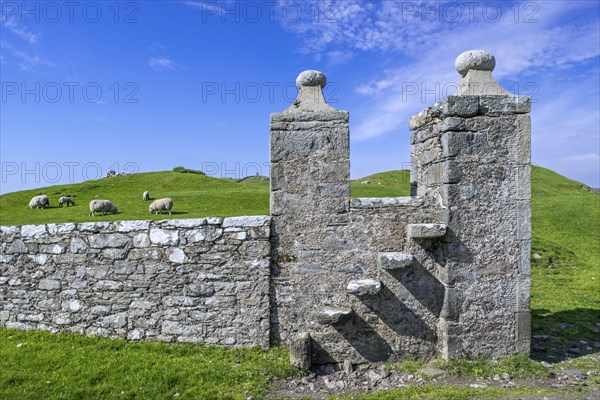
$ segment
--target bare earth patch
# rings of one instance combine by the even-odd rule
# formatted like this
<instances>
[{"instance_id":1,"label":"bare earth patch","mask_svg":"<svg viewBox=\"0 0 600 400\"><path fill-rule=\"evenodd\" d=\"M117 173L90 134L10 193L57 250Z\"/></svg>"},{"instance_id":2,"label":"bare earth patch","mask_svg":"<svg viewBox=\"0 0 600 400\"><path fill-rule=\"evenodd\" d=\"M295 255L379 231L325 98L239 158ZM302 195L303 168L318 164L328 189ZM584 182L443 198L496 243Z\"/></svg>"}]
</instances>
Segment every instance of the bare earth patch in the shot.
<instances>
[{"instance_id":1,"label":"bare earth patch","mask_svg":"<svg viewBox=\"0 0 600 400\"><path fill-rule=\"evenodd\" d=\"M465 389L465 398L532 399L600 399L600 352L585 357L586 368L570 368L569 361L558 364L547 364L548 376L539 378L517 379L505 373L488 378L474 377L452 377L445 371L429 366L422 368L416 373L400 372L382 365L360 366L350 373L337 370L332 366L320 367L301 377L273 380L273 388L268 395L268 399L285 399L372 398L376 399L388 391L396 391L398 398L404 398L402 394L403 388L423 388L427 395L422 398L438 398L435 393L443 394L446 389Z\"/></svg>"}]
</instances>

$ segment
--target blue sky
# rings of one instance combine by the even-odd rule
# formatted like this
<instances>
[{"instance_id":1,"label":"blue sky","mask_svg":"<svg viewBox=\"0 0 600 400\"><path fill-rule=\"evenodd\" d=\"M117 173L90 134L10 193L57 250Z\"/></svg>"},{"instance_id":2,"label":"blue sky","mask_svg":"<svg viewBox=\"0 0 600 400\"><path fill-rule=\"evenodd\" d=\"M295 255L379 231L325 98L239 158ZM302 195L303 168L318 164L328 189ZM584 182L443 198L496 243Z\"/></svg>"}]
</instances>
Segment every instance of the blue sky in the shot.
<instances>
[{"instance_id":1,"label":"blue sky","mask_svg":"<svg viewBox=\"0 0 600 400\"><path fill-rule=\"evenodd\" d=\"M351 166L353 179L377 172L408 167L409 153L408 117L453 92L460 77L454 68L454 58L467 49L484 49L496 55L495 77L507 90L532 97L532 162L595 187L600 187L599 75L600 33L600 5L599 1L447 2L371 1L111 1L1 1L0 39L1 107L0 123L1 193L98 178L111 169L125 172L169 170L178 165L205 170L215 176L240 177L258 172L268 175L269 113L284 110L295 97L295 77L305 69L321 69L329 78L325 93L332 106L351 112Z\"/></svg>"}]
</instances>

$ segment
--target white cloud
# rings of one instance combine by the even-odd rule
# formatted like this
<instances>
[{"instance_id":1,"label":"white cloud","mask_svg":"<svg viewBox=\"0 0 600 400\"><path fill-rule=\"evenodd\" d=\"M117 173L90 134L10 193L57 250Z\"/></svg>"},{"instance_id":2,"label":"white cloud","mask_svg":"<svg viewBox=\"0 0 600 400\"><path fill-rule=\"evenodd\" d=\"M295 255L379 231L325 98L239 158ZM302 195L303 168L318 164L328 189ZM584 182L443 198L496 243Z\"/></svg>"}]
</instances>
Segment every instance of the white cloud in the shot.
<instances>
[{"instance_id":1,"label":"white cloud","mask_svg":"<svg viewBox=\"0 0 600 400\"><path fill-rule=\"evenodd\" d=\"M600 162L600 154L596 153L590 153L586 154L581 154L565 157L560 158L561 161L592 161L597 163Z\"/></svg>"},{"instance_id":2,"label":"white cloud","mask_svg":"<svg viewBox=\"0 0 600 400\"><path fill-rule=\"evenodd\" d=\"M173 61L167 58L161 57L151 57L148 62L149 66L152 68L156 70L164 70L175 69L178 65Z\"/></svg>"},{"instance_id":3,"label":"white cloud","mask_svg":"<svg viewBox=\"0 0 600 400\"><path fill-rule=\"evenodd\" d=\"M42 35L31 32L26 27L26 26L18 22L14 17L8 16L3 16L0 20L3 26L11 32L16 35L20 38L26 41L30 44L36 44L41 36Z\"/></svg>"},{"instance_id":4,"label":"white cloud","mask_svg":"<svg viewBox=\"0 0 600 400\"><path fill-rule=\"evenodd\" d=\"M28 71L33 70L36 66L41 66L56 67L53 63L35 54L32 54L28 51L18 49L8 42L4 40L0 40L0 48L8 51L12 56L18 60L17 64L21 70ZM4 63L7 64L6 60Z\"/></svg>"}]
</instances>

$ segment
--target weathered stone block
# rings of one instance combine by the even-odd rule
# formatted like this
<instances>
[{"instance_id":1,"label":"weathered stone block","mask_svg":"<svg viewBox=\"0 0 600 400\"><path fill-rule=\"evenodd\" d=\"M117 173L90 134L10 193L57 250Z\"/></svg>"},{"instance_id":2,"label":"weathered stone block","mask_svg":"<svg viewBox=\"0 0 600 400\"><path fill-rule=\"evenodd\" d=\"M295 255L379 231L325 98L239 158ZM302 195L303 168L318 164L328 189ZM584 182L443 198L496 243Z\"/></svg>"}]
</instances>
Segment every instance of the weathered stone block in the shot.
<instances>
[{"instance_id":1,"label":"weathered stone block","mask_svg":"<svg viewBox=\"0 0 600 400\"><path fill-rule=\"evenodd\" d=\"M295 335L290 342L290 361L291 365L301 369L305 369L306 370L310 369L311 363L311 342L310 335L305 332Z\"/></svg>"},{"instance_id":2,"label":"weathered stone block","mask_svg":"<svg viewBox=\"0 0 600 400\"><path fill-rule=\"evenodd\" d=\"M515 168L517 168L516 197L517 200L529 200L531 197L531 165L520 165Z\"/></svg>"},{"instance_id":3,"label":"weathered stone block","mask_svg":"<svg viewBox=\"0 0 600 400\"><path fill-rule=\"evenodd\" d=\"M186 260L186 256L183 250L179 248L174 248L167 251L167 255L170 261L174 263L180 264L185 262Z\"/></svg>"},{"instance_id":4,"label":"weathered stone block","mask_svg":"<svg viewBox=\"0 0 600 400\"><path fill-rule=\"evenodd\" d=\"M135 220L131 221L122 221L117 224L117 232L132 232L142 230L147 230L150 225L150 221L144 220Z\"/></svg>"},{"instance_id":5,"label":"weathered stone block","mask_svg":"<svg viewBox=\"0 0 600 400\"><path fill-rule=\"evenodd\" d=\"M88 247L87 243L82 238L78 237L75 237L71 239L70 246L70 252L73 253L83 253Z\"/></svg>"},{"instance_id":6,"label":"weathered stone block","mask_svg":"<svg viewBox=\"0 0 600 400\"><path fill-rule=\"evenodd\" d=\"M449 96L440 102L440 108L443 114L447 116L468 117L474 116L478 113L479 109L479 96Z\"/></svg>"},{"instance_id":7,"label":"weathered stone block","mask_svg":"<svg viewBox=\"0 0 600 400\"><path fill-rule=\"evenodd\" d=\"M364 208L378 208L401 207L420 207L423 203L423 199L416 197L397 197L393 198L352 198L350 203L351 207L359 209Z\"/></svg>"},{"instance_id":8,"label":"weathered stone block","mask_svg":"<svg viewBox=\"0 0 600 400\"><path fill-rule=\"evenodd\" d=\"M222 228L237 227L244 228L265 226L270 224L271 218L270 216L245 216L241 217L231 217L223 219Z\"/></svg>"},{"instance_id":9,"label":"weathered stone block","mask_svg":"<svg viewBox=\"0 0 600 400\"><path fill-rule=\"evenodd\" d=\"M353 280L348 283L346 293L358 296L377 295L381 290L382 286L380 281L372 279L363 279L359 280Z\"/></svg>"},{"instance_id":10,"label":"weathered stone block","mask_svg":"<svg viewBox=\"0 0 600 400\"><path fill-rule=\"evenodd\" d=\"M62 234L69 233L75 231L76 227L76 224L72 223L63 223L59 224L46 224L48 232L49 233L53 235L58 234Z\"/></svg>"},{"instance_id":11,"label":"weathered stone block","mask_svg":"<svg viewBox=\"0 0 600 400\"><path fill-rule=\"evenodd\" d=\"M323 324L335 324L339 323L344 322L350 318L354 311L350 308L326 307L322 307L319 311L315 313L315 319L318 323Z\"/></svg>"},{"instance_id":12,"label":"weathered stone block","mask_svg":"<svg viewBox=\"0 0 600 400\"><path fill-rule=\"evenodd\" d=\"M157 228L150 228L150 240L152 244L161 245L177 245L179 241L179 231L175 230L169 230Z\"/></svg>"},{"instance_id":13,"label":"weathered stone block","mask_svg":"<svg viewBox=\"0 0 600 400\"><path fill-rule=\"evenodd\" d=\"M61 254L65 252L65 248L63 246L56 244L52 244L54 245L42 245L39 250L43 253L54 254Z\"/></svg>"},{"instance_id":14,"label":"weathered stone block","mask_svg":"<svg viewBox=\"0 0 600 400\"><path fill-rule=\"evenodd\" d=\"M526 239L526 240L531 238L531 206L529 200L517 200L517 213L516 217L517 221L517 239Z\"/></svg>"},{"instance_id":15,"label":"weathered stone block","mask_svg":"<svg viewBox=\"0 0 600 400\"><path fill-rule=\"evenodd\" d=\"M443 150L443 157L455 157L459 155L472 155L490 151L491 150L488 144L486 134L477 132L447 132L442 135L441 141Z\"/></svg>"},{"instance_id":16,"label":"weathered stone block","mask_svg":"<svg viewBox=\"0 0 600 400\"><path fill-rule=\"evenodd\" d=\"M515 143L516 147L515 150L516 154L515 156L517 164L524 165L529 165L531 161L531 120L529 115L519 115L516 119L516 139Z\"/></svg>"},{"instance_id":17,"label":"weathered stone block","mask_svg":"<svg viewBox=\"0 0 600 400\"><path fill-rule=\"evenodd\" d=\"M517 298L516 311L530 311L530 275L519 275L517 279Z\"/></svg>"},{"instance_id":18,"label":"weathered stone block","mask_svg":"<svg viewBox=\"0 0 600 400\"><path fill-rule=\"evenodd\" d=\"M184 228L195 228L200 227L207 224L207 218L195 218L191 219L173 219L162 221L161 226L165 227Z\"/></svg>"},{"instance_id":19,"label":"weathered stone block","mask_svg":"<svg viewBox=\"0 0 600 400\"><path fill-rule=\"evenodd\" d=\"M381 269L388 270L393 270L406 268L412 266L415 260L414 255L406 253L391 252L378 253L378 264Z\"/></svg>"},{"instance_id":20,"label":"weathered stone block","mask_svg":"<svg viewBox=\"0 0 600 400\"><path fill-rule=\"evenodd\" d=\"M493 115L506 114L523 114L531 112L531 98L527 96L493 96L479 96L479 110L481 114Z\"/></svg>"},{"instance_id":21,"label":"weathered stone block","mask_svg":"<svg viewBox=\"0 0 600 400\"><path fill-rule=\"evenodd\" d=\"M23 225L21 228L21 236L24 238L28 238L30 237L34 238L38 238L47 234L47 230L45 225Z\"/></svg>"},{"instance_id":22,"label":"weathered stone block","mask_svg":"<svg viewBox=\"0 0 600 400\"><path fill-rule=\"evenodd\" d=\"M443 224L408 224L407 227L407 233L408 237L415 239L423 239L436 238L443 237L446 233L446 226Z\"/></svg>"},{"instance_id":23,"label":"weathered stone block","mask_svg":"<svg viewBox=\"0 0 600 400\"><path fill-rule=\"evenodd\" d=\"M123 234L119 233L110 234L98 233L89 236L89 243L92 248L122 247L129 243L131 239L127 236Z\"/></svg>"},{"instance_id":24,"label":"weathered stone block","mask_svg":"<svg viewBox=\"0 0 600 400\"><path fill-rule=\"evenodd\" d=\"M27 247L23 241L19 239L16 239L8 246L7 251L8 254L23 254L28 252L28 248Z\"/></svg>"},{"instance_id":25,"label":"weathered stone block","mask_svg":"<svg viewBox=\"0 0 600 400\"><path fill-rule=\"evenodd\" d=\"M520 353L528 355L530 353L531 343L531 316L530 311L520 311L516 313L517 326L516 339L516 351Z\"/></svg>"},{"instance_id":26,"label":"weathered stone block","mask_svg":"<svg viewBox=\"0 0 600 400\"><path fill-rule=\"evenodd\" d=\"M463 131L466 129L465 120L464 118L454 117L445 117L442 121L435 125L435 129L437 132L458 131Z\"/></svg>"},{"instance_id":27,"label":"weathered stone block","mask_svg":"<svg viewBox=\"0 0 600 400\"><path fill-rule=\"evenodd\" d=\"M44 279L40 281L38 285L38 289L43 290L57 290L61 288L61 282L57 280L48 279Z\"/></svg>"},{"instance_id":28,"label":"weathered stone block","mask_svg":"<svg viewBox=\"0 0 600 400\"><path fill-rule=\"evenodd\" d=\"M110 222L83 222L85 223L81 223L77 224L77 230L81 232L105 232L110 230L111 224Z\"/></svg>"}]
</instances>

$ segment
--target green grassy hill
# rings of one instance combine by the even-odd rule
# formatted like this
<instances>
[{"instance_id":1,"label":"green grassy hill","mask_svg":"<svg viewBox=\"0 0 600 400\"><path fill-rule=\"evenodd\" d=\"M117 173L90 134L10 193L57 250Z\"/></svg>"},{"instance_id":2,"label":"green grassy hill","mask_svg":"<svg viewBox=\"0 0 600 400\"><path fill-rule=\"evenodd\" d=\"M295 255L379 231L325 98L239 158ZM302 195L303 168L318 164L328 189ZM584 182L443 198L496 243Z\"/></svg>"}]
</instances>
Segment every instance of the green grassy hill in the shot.
<instances>
[{"instance_id":1,"label":"green grassy hill","mask_svg":"<svg viewBox=\"0 0 600 400\"><path fill-rule=\"evenodd\" d=\"M13 225L106 220L125 220L179 218L194 218L210 216L269 215L269 181L267 177L253 176L238 180L213 178L201 174L166 171L112 177L75 184L58 185L43 188L10 193L0 196L0 225ZM409 194L409 171L392 171L377 174L351 182L352 197L380 197L405 196ZM172 216L164 215L151 215L148 211L149 202L142 201L142 193L147 190L150 192L151 198L171 197L174 203ZM119 214L90 217L88 205L92 199L109 199L119 208ZM32 197L41 194L49 195L51 206L45 209L29 209L28 204ZM70 196L77 204L73 207L58 207L58 198L62 196ZM368 179L370 184L360 184Z\"/></svg>"},{"instance_id":2,"label":"green grassy hill","mask_svg":"<svg viewBox=\"0 0 600 400\"><path fill-rule=\"evenodd\" d=\"M143 173L107 178L75 184L61 185L0 195L0 225L9 225L60 222L73 222L103 220L121 220L183 218L193 218L211 216L265 215L269 213L269 187L268 182L254 185L238 183L234 180L214 178L199 174L174 172L161 172ZM151 215L148 211L149 202L142 201L142 192L149 191L152 199L170 197L174 200L173 215ZM89 217L89 201L95 199L110 199L119 209L119 214L93 217ZM28 204L31 197L43 193L49 196L52 207L45 209L29 209ZM58 198L62 196L70 196L77 204L73 207L58 207Z\"/></svg>"}]
</instances>

